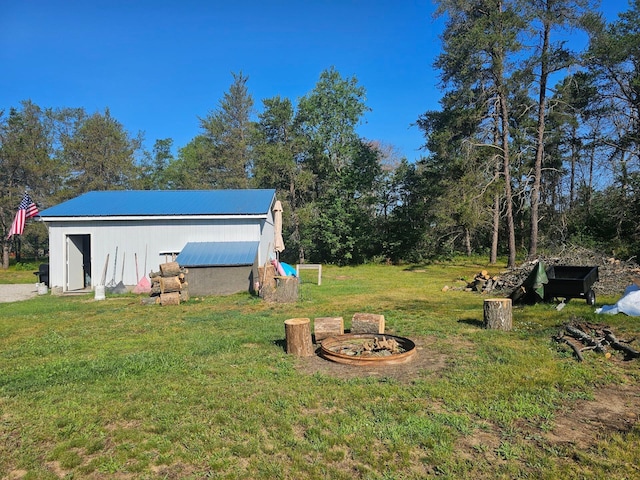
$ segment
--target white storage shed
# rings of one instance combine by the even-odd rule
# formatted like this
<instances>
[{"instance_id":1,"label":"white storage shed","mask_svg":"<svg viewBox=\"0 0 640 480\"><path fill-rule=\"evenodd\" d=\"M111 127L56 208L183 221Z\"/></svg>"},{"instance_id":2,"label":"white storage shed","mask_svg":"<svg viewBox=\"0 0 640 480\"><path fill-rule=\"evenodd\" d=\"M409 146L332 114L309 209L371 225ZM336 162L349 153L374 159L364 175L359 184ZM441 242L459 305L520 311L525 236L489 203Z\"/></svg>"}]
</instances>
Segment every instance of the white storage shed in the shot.
<instances>
[{"instance_id":1,"label":"white storage shed","mask_svg":"<svg viewBox=\"0 0 640 480\"><path fill-rule=\"evenodd\" d=\"M47 225L49 233L49 287L61 288L63 292L91 289L101 284L106 265L106 284L122 281L126 286L134 286L148 271L158 271L160 264L176 259L188 243L198 247L199 259L208 258L207 263L200 261L196 267L222 268L225 275L205 275L213 283L207 287L199 285L201 293L230 293L241 290L251 291L258 266L268 261L274 242L273 207L276 199L274 189L163 191L97 191L89 192L40 212L39 217ZM227 278L227 285L220 284L231 270L236 278Z\"/></svg>"}]
</instances>

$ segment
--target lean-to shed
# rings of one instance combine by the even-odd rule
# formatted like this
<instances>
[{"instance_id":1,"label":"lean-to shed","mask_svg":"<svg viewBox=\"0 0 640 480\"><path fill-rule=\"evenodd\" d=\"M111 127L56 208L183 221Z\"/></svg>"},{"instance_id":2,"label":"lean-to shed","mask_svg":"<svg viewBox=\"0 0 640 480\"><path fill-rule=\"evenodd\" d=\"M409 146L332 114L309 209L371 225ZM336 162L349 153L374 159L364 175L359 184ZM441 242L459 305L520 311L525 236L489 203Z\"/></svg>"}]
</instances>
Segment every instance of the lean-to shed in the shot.
<instances>
[{"instance_id":1,"label":"lean-to shed","mask_svg":"<svg viewBox=\"0 0 640 480\"><path fill-rule=\"evenodd\" d=\"M49 233L49 280L51 288L59 287L65 292L92 288L101 283L106 264L106 284L123 281L126 286L134 286L143 275L159 270L159 264L174 260L193 271L192 278L187 277L191 295L222 294L251 290L257 274L257 267L267 261L273 246L274 232L272 209L275 201L275 189L239 189L235 190L161 191L97 191L89 192L40 212L40 218L47 225Z\"/></svg>"}]
</instances>

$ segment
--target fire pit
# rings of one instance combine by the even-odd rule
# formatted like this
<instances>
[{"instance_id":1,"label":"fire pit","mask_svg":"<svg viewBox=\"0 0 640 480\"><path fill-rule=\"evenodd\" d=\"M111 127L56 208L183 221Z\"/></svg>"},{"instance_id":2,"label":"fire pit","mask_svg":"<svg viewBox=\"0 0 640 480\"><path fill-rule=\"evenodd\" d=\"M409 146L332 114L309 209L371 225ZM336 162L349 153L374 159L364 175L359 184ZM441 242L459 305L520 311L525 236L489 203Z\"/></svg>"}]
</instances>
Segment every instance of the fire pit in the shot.
<instances>
[{"instance_id":1,"label":"fire pit","mask_svg":"<svg viewBox=\"0 0 640 480\"><path fill-rule=\"evenodd\" d=\"M414 355L416 350L414 342L407 338L381 334L347 334L327 338L321 343L320 355L327 360L345 364L366 366L399 364L409 361Z\"/></svg>"}]
</instances>

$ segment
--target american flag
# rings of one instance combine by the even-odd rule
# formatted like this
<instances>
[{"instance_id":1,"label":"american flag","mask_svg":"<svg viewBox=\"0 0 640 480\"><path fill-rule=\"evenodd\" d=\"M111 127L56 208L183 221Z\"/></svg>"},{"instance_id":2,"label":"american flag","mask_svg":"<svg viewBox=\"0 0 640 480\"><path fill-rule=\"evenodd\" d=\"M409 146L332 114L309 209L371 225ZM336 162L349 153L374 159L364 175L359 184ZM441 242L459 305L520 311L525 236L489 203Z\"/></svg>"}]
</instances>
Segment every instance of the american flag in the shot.
<instances>
[{"instance_id":1,"label":"american flag","mask_svg":"<svg viewBox=\"0 0 640 480\"><path fill-rule=\"evenodd\" d=\"M22 235L24 228L26 219L36 216L39 212L37 206L26 192L20 204L7 238L7 239L14 235Z\"/></svg>"}]
</instances>

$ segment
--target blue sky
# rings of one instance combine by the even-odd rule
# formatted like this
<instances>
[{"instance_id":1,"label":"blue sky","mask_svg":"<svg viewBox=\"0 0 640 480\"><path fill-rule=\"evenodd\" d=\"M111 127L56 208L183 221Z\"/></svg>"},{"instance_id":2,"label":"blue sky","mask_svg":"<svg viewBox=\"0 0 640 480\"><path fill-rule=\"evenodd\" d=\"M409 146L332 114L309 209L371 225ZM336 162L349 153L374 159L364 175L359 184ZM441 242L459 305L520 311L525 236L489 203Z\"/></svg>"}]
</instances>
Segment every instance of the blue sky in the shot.
<instances>
[{"instance_id":1,"label":"blue sky","mask_svg":"<svg viewBox=\"0 0 640 480\"><path fill-rule=\"evenodd\" d=\"M198 118L218 108L218 103L232 82L231 72L242 72L249 77L248 87L259 111L264 99L279 95L295 101L313 89L322 71L333 66L345 77L355 76L367 92L367 104L371 109L358 130L361 136L393 146L411 161L419 158L423 139L419 130L411 125L423 111L438 109L438 76L431 66L440 49L441 21L433 21L434 6L430 0L350 0L295 1L143 0L82 0L0 0L0 110L19 106L20 101L29 99L41 107L83 107L90 113L107 109L133 135L143 131L149 151L156 139L173 138L175 149L182 147L200 132ZM627 0L606 1L607 17L628 8Z\"/></svg>"}]
</instances>

